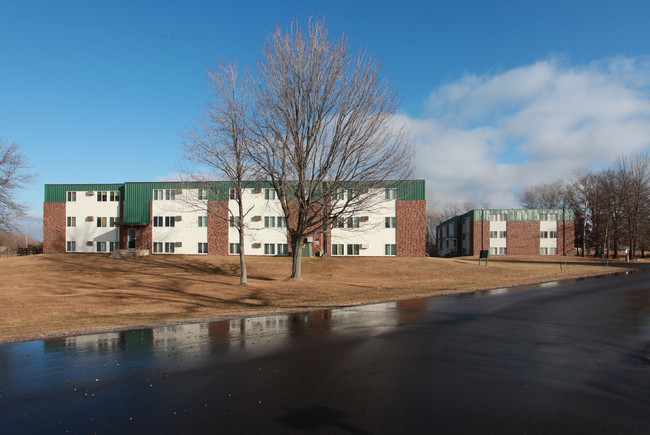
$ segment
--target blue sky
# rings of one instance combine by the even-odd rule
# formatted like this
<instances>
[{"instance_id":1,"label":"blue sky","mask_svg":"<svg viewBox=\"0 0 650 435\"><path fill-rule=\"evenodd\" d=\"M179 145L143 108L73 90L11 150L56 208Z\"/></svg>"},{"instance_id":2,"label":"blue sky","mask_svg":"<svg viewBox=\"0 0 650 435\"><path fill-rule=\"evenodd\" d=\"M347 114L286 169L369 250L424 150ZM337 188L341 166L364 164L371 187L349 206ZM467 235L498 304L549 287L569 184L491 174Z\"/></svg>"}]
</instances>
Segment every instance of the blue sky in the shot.
<instances>
[{"instance_id":1,"label":"blue sky","mask_svg":"<svg viewBox=\"0 0 650 435\"><path fill-rule=\"evenodd\" d=\"M524 187L564 177L574 168L606 166L620 153L630 154L650 149L650 25L650 1L498 1L400 2L376 1L156 1L0 1L0 134L6 142L18 142L38 175L37 182L22 192L35 223L41 215L44 183L93 183L160 180L176 176L181 160L180 137L196 120L200 101L205 98L205 69L224 59L254 66L265 35L277 25L286 27L295 16L304 24L309 16L324 17L333 37L346 33L353 48L367 48L382 60L382 71L403 96L399 116L410 126L417 149L415 177L427 179L430 207L441 207L450 202L486 202L492 207L517 207L517 194ZM33 223L29 234L40 232L39 224Z\"/></svg>"}]
</instances>

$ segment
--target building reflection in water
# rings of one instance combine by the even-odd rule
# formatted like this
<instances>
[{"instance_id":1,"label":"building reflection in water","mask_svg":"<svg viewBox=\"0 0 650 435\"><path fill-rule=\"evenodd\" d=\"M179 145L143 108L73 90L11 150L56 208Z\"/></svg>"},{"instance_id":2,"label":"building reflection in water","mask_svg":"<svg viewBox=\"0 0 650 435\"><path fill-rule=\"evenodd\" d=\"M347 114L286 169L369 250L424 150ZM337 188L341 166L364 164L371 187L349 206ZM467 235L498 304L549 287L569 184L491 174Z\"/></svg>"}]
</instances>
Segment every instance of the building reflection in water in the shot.
<instances>
[{"instance_id":1,"label":"building reflection in water","mask_svg":"<svg viewBox=\"0 0 650 435\"><path fill-rule=\"evenodd\" d=\"M413 320L424 313L427 309L428 299L411 300L337 309L324 309L307 312L216 321L207 323L192 323L164 326L147 329L77 336L44 340L43 352L80 351L103 354L118 351L145 351L173 356L193 356L235 349L240 349L261 352L273 347L280 346L292 340L308 337L323 336L328 334L343 335L364 329L372 335L388 332L401 323Z\"/></svg>"}]
</instances>

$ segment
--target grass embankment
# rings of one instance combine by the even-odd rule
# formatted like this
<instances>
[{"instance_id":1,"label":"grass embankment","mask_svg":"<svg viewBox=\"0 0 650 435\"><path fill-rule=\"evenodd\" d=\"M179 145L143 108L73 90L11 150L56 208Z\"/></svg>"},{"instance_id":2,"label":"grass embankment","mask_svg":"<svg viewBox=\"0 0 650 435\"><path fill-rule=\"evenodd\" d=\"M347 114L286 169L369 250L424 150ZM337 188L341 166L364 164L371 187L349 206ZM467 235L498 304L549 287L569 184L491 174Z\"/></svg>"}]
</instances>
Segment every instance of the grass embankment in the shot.
<instances>
[{"instance_id":1,"label":"grass embankment","mask_svg":"<svg viewBox=\"0 0 650 435\"><path fill-rule=\"evenodd\" d=\"M611 263L607 266L596 260L570 257L560 259L568 262L567 271L561 269L559 257L503 257L490 259L489 267L479 267L477 257L464 257L451 259L429 258L309 258L303 260L303 279L290 280L291 259L279 257L248 257L249 285L239 286L238 257L176 256L149 256L126 259L116 259L97 254L62 255L54 254L0 259L0 343L43 337L49 335L194 319L202 319L309 309L317 307L342 306L497 288L603 274L632 269L645 268L645 263Z\"/></svg>"}]
</instances>

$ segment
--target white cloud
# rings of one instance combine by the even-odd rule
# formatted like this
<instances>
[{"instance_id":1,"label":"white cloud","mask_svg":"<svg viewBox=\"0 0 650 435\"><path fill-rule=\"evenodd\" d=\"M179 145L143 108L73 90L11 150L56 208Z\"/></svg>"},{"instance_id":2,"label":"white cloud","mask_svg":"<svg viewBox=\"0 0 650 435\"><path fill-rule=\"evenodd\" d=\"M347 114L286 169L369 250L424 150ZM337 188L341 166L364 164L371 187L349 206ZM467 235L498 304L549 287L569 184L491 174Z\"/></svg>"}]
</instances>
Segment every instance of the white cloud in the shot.
<instances>
[{"instance_id":1,"label":"white cloud","mask_svg":"<svg viewBox=\"0 0 650 435\"><path fill-rule=\"evenodd\" d=\"M516 195L524 187L567 177L574 168L600 166L612 163L618 154L632 154L650 149L650 57L605 59L585 66L570 66L555 58L496 74L467 75L434 91L428 101L429 112L423 119L406 119L415 137L417 149L417 175L427 179L429 189L433 191L440 204L453 201L460 203L468 201L478 204L487 201L494 207L518 207Z\"/></svg>"}]
</instances>

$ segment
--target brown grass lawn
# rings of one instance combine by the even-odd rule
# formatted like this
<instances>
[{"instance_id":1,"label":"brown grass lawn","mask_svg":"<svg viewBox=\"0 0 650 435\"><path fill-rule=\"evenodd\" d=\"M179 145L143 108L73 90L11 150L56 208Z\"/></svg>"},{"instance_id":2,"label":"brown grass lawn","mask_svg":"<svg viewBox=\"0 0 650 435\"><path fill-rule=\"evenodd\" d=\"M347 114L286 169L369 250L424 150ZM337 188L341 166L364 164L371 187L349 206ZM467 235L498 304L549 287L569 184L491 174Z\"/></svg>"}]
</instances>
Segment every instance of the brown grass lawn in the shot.
<instances>
[{"instance_id":1,"label":"brown grass lawn","mask_svg":"<svg viewBox=\"0 0 650 435\"><path fill-rule=\"evenodd\" d=\"M239 286L238 257L174 256L148 256L129 259L115 259L101 254L83 254L71 255L53 254L0 259L0 343L40 338L53 335L85 332L177 321L303 310L313 308L351 305L521 285L646 268L648 264L610 262L608 266L597 260L569 257L567 270L561 270L559 257L503 257L490 259L489 267L478 266L477 257L464 257L451 259L429 258L311 258L303 260L303 279L289 280L291 259L279 257L248 257L249 282L247 286Z\"/></svg>"}]
</instances>

